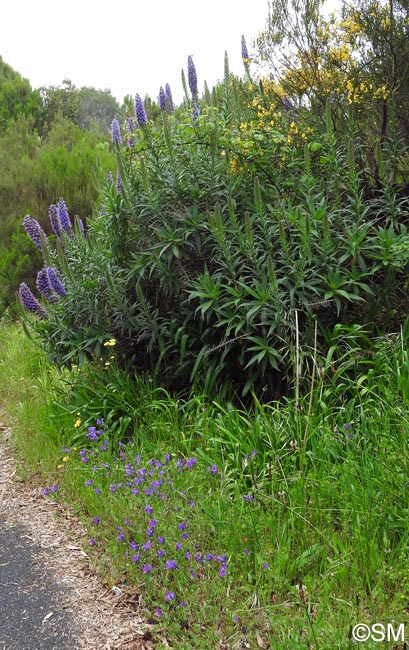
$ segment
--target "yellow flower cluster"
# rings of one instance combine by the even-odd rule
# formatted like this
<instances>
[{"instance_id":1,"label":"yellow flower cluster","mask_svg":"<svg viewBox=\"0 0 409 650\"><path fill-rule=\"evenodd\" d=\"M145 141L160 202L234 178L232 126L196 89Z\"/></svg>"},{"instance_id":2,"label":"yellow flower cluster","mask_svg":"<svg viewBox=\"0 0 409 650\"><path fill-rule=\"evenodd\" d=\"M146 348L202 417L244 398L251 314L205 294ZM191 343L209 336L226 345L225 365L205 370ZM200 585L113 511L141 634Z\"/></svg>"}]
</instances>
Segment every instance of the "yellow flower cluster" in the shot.
<instances>
[{"instance_id":1,"label":"yellow flower cluster","mask_svg":"<svg viewBox=\"0 0 409 650\"><path fill-rule=\"evenodd\" d=\"M104 342L104 347L111 347L115 346L117 342L115 338L112 338Z\"/></svg>"}]
</instances>

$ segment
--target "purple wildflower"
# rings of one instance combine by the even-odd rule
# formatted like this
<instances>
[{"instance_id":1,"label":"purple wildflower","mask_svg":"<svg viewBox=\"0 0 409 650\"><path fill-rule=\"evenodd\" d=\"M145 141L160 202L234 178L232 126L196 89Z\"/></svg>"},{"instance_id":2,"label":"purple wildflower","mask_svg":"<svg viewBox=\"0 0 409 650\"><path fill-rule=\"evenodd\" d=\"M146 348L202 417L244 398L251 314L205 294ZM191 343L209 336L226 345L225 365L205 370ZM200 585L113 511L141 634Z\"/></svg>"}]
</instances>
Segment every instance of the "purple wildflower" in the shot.
<instances>
[{"instance_id":1,"label":"purple wildflower","mask_svg":"<svg viewBox=\"0 0 409 650\"><path fill-rule=\"evenodd\" d=\"M22 304L25 309L30 312L35 313L41 318L46 318L47 314L46 310L42 307L32 293L27 284L23 282L20 284L19 291L19 296Z\"/></svg>"},{"instance_id":2,"label":"purple wildflower","mask_svg":"<svg viewBox=\"0 0 409 650\"><path fill-rule=\"evenodd\" d=\"M95 426L91 426L88 430L87 438L89 438L89 440L93 441L97 439L96 427Z\"/></svg>"},{"instance_id":3,"label":"purple wildflower","mask_svg":"<svg viewBox=\"0 0 409 650\"><path fill-rule=\"evenodd\" d=\"M159 606L156 610L156 616L161 617L163 614L163 612L161 608Z\"/></svg>"},{"instance_id":4,"label":"purple wildflower","mask_svg":"<svg viewBox=\"0 0 409 650\"><path fill-rule=\"evenodd\" d=\"M188 57L188 81L191 92L194 99L197 97L198 91L198 84L196 71L192 56L190 54Z\"/></svg>"},{"instance_id":5,"label":"purple wildflower","mask_svg":"<svg viewBox=\"0 0 409 650\"><path fill-rule=\"evenodd\" d=\"M152 571L153 567L152 563L146 565L142 565L141 569L143 573L150 573Z\"/></svg>"},{"instance_id":6,"label":"purple wildflower","mask_svg":"<svg viewBox=\"0 0 409 650\"><path fill-rule=\"evenodd\" d=\"M166 601L169 602L175 599L175 595L174 592L170 591L166 593L165 598Z\"/></svg>"},{"instance_id":7,"label":"purple wildflower","mask_svg":"<svg viewBox=\"0 0 409 650\"><path fill-rule=\"evenodd\" d=\"M99 525L100 521L100 518L96 516L97 517L92 518L94 519L92 520L95 525Z\"/></svg>"},{"instance_id":8,"label":"purple wildflower","mask_svg":"<svg viewBox=\"0 0 409 650\"><path fill-rule=\"evenodd\" d=\"M150 515L153 513L153 507L151 506L147 506L144 508L144 512Z\"/></svg>"},{"instance_id":9,"label":"purple wildflower","mask_svg":"<svg viewBox=\"0 0 409 650\"><path fill-rule=\"evenodd\" d=\"M157 556L159 557L163 557L166 553L167 552L163 549L159 549L157 552Z\"/></svg>"},{"instance_id":10,"label":"purple wildflower","mask_svg":"<svg viewBox=\"0 0 409 650\"><path fill-rule=\"evenodd\" d=\"M121 185L122 183L120 173L118 169L116 176L116 190L117 194L120 194L121 192Z\"/></svg>"},{"instance_id":11,"label":"purple wildflower","mask_svg":"<svg viewBox=\"0 0 409 650\"><path fill-rule=\"evenodd\" d=\"M133 562L138 563L140 559L140 552L137 552L137 553L133 555L132 560Z\"/></svg>"},{"instance_id":12,"label":"purple wildflower","mask_svg":"<svg viewBox=\"0 0 409 650\"><path fill-rule=\"evenodd\" d=\"M118 145L122 145L122 140L120 132L120 127L118 119L116 117L112 120L111 127L111 134L112 142L113 144L118 143Z\"/></svg>"},{"instance_id":13,"label":"purple wildflower","mask_svg":"<svg viewBox=\"0 0 409 650\"><path fill-rule=\"evenodd\" d=\"M200 112L200 110L198 102L195 97L193 102L193 106L192 121L195 122L198 120Z\"/></svg>"},{"instance_id":14,"label":"purple wildflower","mask_svg":"<svg viewBox=\"0 0 409 650\"><path fill-rule=\"evenodd\" d=\"M139 126L145 126L147 123L147 118L144 107L143 103L138 93L135 96L135 113Z\"/></svg>"},{"instance_id":15,"label":"purple wildflower","mask_svg":"<svg viewBox=\"0 0 409 650\"><path fill-rule=\"evenodd\" d=\"M94 546L96 544L95 539L91 538L89 541L89 545L92 546Z\"/></svg>"},{"instance_id":16,"label":"purple wildflower","mask_svg":"<svg viewBox=\"0 0 409 650\"><path fill-rule=\"evenodd\" d=\"M152 547L152 543L151 540L148 540L142 547L143 551L147 551Z\"/></svg>"},{"instance_id":17,"label":"purple wildflower","mask_svg":"<svg viewBox=\"0 0 409 650\"><path fill-rule=\"evenodd\" d=\"M269 568L269 566L267 562L264 562L262 566L262 567L264 570L268 570Z\"/></svg>"},{"instance_id":18,"label":"purple wildflower","mask_svg":"<svg viewBox=\"0 0 409 650\"><path fill-rule=\"evenodd\" d=\"M226 571L227 565L226 563L222 563L220 569L219 573L219 577L224 578L226 575Z\"/></svg>"},{"instance_id":19,"label":"purple wildflower","mask_svg":"<svg viewBox=\"0 0 409 650\"><path fill-rule=\"evenodd\" d=\"M85 231L84 224L81 218L79 218L78 223L80 231L83 237L85 237Z\"/></svg>"},{"instance_id":20,"label":"purple wildflower","mask_svg":"<svg viewBox=\"0 0 409 650\"><path fill-rule=\"evenodd\" d=\"M180 603L180 607L186 607L187 605L186 601L182 600Z\"/></svg>"},{"instance_id":21,"label":"purple wildflower","mask_svg":"<svg viewBox=\"0 0 409 650\"><path fill-rule=\"evenodd\" d=\"M157 541L160 544L165 544L165 541L166 543L165 537L161 536L158 536Z\"/></svg>"},{"instance_id":22,"label":"purple wildflower","mask_svg":"<svg viewBox=\"0 0 409 650\"><path fill-rule=\"evenodd\" d=\"M176 561L172 560L167 560L166 563L166 569L173 570L178 568Z\"/></svg>"},{"instance_id":23,"label":"purple wildflower","mask_svg":"<svg viewBox=\"0 0 409 650\"><path fill-rule=\"evenodd\" d=\"M69 231L72 227L67 208L66 204L64 200L60 200L57 206L59 218L61 225L62 230L67 231Z\"/></svg>"},{"instance_id":24,"label":"purple wildflower","mask_svg":"<svg viewBox=\"0 0 409 650\"><path fill-rule=\"evenodd\" d=\"M42 228L36 219L31 218L30 215L26 215L23 220L23 226L27 234L30 238L38 250L41 252L42 248L42 243L44 239L47 244L47 238Z\"/></svg>"},{"instance_id":25,"label":"purple wildflower","mask_svg":"<svg viewBox=\"0 0 409 650\"><path fill-rule=\"evenodd\" d=\"M88 487L92 485L93 484L93 480L91 479L87 479L85 482L85 486Z\"/></svg>"},{"instance_id":26,"label":"purple wildflower","mask_svg":"<svg viewBox=\"0 0 409 650\"><path fill-rule=\"evenodd\" d=\"M187 529L186 528L187 524L185 523L187 522L183 521L178 525L178 529L181 530Z\"/></svg>"}]
</instances>

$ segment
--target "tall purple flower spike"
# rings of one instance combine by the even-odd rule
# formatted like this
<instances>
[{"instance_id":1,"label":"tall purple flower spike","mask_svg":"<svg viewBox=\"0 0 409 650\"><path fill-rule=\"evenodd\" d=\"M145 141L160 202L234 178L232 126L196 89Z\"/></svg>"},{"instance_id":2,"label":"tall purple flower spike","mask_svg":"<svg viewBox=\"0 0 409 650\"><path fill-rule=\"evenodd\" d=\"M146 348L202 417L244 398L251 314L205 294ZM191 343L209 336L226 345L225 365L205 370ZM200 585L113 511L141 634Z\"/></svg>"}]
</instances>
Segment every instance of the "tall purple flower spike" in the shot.
<instances>
[{"instance_id":1,"label":"tall purple flower spike","mask_svg":"<svg viewBox=\"0 0 409 650\"><path fill-rule=\"evenodd\" d=\"M143 103L138 93L135 96L135 113L139 126L145 126L147 123L147 118L144 107Z\"/></svg>"},{"instance_id":2,"label":"tall purple flower spike","mask_svg":"<svg viewBox=\"0 0 409 650\"><path fill-rule=\"evenodd\" d=\"M120 127L118 119L116 117L112 120L111 127L111 134L112 142L113 144L117 143L122 146L122 140L120 132Z\"/></svg>"},{"instance_id":3,"label":"tall purple flower spike","mask_svg":"<svg viewBox=\"0 0 409 650\"><path fill-rule=\"evenodd\" d=\"M193 98L196 98L198 93L198 84L196 70L193 60L192 56L190 54L188 57L188 82Z\"/></svg>"},{"instance_id":4,"label":"tall purple flower spike","mask_svg":"<svg viewBox=\"0 0 409 650\"><path fill-rule=\"evenodd\" d=\"M47 238L42 228L36 219L32 219L30 215L26 215L23 220L23 226L27 234L41 253L42 249L42 245L43 239L47 244Z\"/></svg>"},{"instance_id":5,"label":"tall purple flower spike","mask_svg":"<svg viewBox=\"0 0 409 650\"><path fill-rule=\"evenodd\" d=\"M165 111L166 109L166 95L164 90L163 87L160 87L159 94L159 104L160 110Z\"/></svg>"},{"instance_id":6,"label":"tall purple flower spike","mask_svg":"<svg viewBox=\"0 0 409 650\"><path fill-rule=\"evenodd\" d=\"M170 85L167 83L165 87L166 100L168 101L170 108L171 112L174 112L174 104L171 91Z\"/></svg>"},{"instance_id":7,"label":"tall purple flower spike","mask_svg":"<svg viewBox=\"0 0 409 650\"><path fill-rule=\"evenodd\" d=\"M68 212L67 207L64 200L60 200L57 205L58 213L59 218L62 230L66 232L72 229L72 227Z\"/></svg>"},{"instance_id":8,"label":"tall purple flower spike","mask_svg":"<svg viewBox=\"0 0 409 650\"><path fill-rule=\"evenodd\" d=\"M46 318L47 314L46 310L42 307L32 293L27 284L23 282L20 284L19 291L19 296L22 304L25 309L30 312L35 313L41 318Z\"/></svg>"}]
</instances>

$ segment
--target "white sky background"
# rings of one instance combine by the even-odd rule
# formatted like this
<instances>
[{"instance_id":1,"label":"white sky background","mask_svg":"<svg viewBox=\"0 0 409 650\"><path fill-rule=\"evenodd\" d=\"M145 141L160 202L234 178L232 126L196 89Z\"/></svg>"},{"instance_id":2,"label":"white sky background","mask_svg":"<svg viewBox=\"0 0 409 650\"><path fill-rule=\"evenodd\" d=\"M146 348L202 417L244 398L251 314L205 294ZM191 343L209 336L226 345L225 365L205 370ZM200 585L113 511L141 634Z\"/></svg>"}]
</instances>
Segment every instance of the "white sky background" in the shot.
<instances>
[{"instance_id":1,"label":"white sky background","mask_svg":"<svg viewBox=\"0 0 409 650\"><path fill-rule=\"evenodd\" d=\"M224 51L228 52L231 71L240 75L244 73L241 57L241 34L245 35L250 54L252 39L264 28L268 14L268 0L129 0L7 0L3 0L0 15L0 55L6 63L30 81L32 87L59 85L68 77L76 87L89 86L101 89L110 89L121 104L125 95L139 93L142 97L147 93L156 100L161 85L170 83L174 100L179 103L183 96L181 69L187 70L187 56L192 55L196 67L200 93L205 79L210 88L223 77ZM336 0L327 0L327 4L336 4Z\"/></svg>"}]
</instances>

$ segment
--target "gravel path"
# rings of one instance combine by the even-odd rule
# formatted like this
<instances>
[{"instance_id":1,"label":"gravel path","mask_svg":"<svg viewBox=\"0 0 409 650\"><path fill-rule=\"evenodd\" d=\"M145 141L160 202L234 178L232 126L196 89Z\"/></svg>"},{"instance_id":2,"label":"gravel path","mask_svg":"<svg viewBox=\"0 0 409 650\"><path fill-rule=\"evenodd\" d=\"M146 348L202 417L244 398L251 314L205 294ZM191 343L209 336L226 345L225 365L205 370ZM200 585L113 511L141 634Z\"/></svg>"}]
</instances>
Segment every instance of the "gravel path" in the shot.
<instances>
[{"instance_id":1,"label":"gravel path","mask_svg":"<svg viewBox=\"0 0 409 650\"><path fill-rule=\"evenodd\" d=\"M115 589L101 583L100 579L91 571L89 557L83 549L87 540L86 532L73 515L66 509L42 495L42 486L18 482L16 464L9 442L10 430L0 423L0 650L147 650L154 647L149 628L139 612L139 596L135 591L121 586Z\"/></svg>"}]
</instances>

